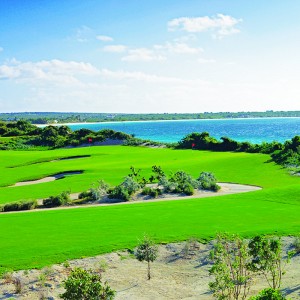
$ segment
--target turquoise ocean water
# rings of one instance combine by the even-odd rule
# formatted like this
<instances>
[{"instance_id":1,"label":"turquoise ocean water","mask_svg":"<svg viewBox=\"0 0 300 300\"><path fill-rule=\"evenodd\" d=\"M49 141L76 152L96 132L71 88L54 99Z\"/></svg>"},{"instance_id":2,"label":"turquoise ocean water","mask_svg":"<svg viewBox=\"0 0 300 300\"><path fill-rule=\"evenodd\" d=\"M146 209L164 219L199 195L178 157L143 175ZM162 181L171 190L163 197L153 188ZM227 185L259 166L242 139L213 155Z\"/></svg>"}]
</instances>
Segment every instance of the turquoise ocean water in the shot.
<instances>
[{"instance_id":1,"label":"turquoise ocean water","mask_svg":"<svg viewBox=\"0 0 300 300\"><path fill-rule=\"evenodd\" d=\"M103 129L111 129L124 132L129 134L133 134L139 138L165 142L177 142L186 135L192 132L201 132L205 131L209 132L211 136L218 138L223 137L228 137L238 141L248 141L254 143L277 141L283 142L291 138L296 135L300 135L300 118L261 118L257 119L228 119L206 120L185 120L163 121L148 121L126 122L93 123L89 123L68 125L74 130L82 128L87 128L96 131Z\"/></svg>"}]
</instances>

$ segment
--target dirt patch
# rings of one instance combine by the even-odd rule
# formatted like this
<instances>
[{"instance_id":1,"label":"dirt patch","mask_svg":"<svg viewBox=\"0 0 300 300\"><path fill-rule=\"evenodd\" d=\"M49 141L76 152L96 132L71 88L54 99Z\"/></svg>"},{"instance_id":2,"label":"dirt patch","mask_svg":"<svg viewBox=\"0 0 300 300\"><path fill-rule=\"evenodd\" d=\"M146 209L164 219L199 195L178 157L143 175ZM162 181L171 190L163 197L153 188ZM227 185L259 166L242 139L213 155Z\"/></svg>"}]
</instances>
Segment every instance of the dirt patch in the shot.
<instances>
[{"instance_id":1,"label":"dirt patch","mask_svg":"<svg viewBox=\"0 0 300 300\"><path fill-rule=\"evenodd\" d=\"M83 173L83 171L79 170L81 171L68 171L61 173L59 173L49 176L36 180L32 180L26 181L18 182L15 184L8 187L15 187L29 185L38 184L42 183L49 182L65 178L67 176L74 175L78 175Z\"/></svg>"},{"instance_id":2,"label":"dirt patch","mask_svg":"<svg viewBox=\"0 0 300 300\"><path fill-rule=\"evenodd\" d=\"M22 294L15 294L13 283L5 283L3 278L0 282L0 299L7 299L11 297L18 299L29 300L42 299L41 294L47 299L60 299L58 295L64 292L62 281L67 278L70 268L80 267L101 272L103 280L108 282L112 289L116 290L116 300L147 300L160 299L165 300L169 299L210 300L214 299L209 291L208 283L213 280L208 271L212 265L208 255L214 243L202 244L194 242L173 243L159 246L159 255L157 260L152 264L151 271L152 276L151 280L147 280L147 265L137 261L128 251L120 251L88 258L73 260L65 264L55 265L39 270L20 271L13 273L10 277L19 277L23 285ZM286 273L283 277L282 284L282 290L289 299L300 299L300 286L299 282L300 274L300 255L296 255L285 268ZM255 295L259 291L268 286L265 280L261 277L256 277L249 296ZM293 241L293 237L286 237L282 239L284 250L289 250ZM187 243L189 246L187 251Z\"/></svg>"}]
</instances>

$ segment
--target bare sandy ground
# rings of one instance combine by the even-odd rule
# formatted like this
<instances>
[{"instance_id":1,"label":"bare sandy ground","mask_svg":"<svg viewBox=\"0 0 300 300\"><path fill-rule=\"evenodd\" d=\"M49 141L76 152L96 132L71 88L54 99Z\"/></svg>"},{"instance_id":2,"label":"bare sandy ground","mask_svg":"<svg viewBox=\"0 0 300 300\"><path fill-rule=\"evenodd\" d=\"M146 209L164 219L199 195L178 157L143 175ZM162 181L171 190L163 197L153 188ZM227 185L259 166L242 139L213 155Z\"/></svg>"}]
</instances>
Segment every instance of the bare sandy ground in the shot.
<instances>
[{"instance_id":1,"label":"bare sandy ground","mask_svg":"<svg viewBox=\"0 0 300 300\"><path fill-rule=\"evenodd\" d=\"M108 283L116 292L116 300L170 300L184 299L195 300L210 300L214 299L208 288L208 283L214 280L208 271L212 265L209 259L209 253L212 248L213 242L202 244L193 241L191 242L175 243L159 246L159 257L152 265L151 270L152 276L151 280L147 280L147 264L139 262L128 251L120 251L93 257L69 261L68 264L55 265L39 270L19 271L7 276L7 284L4 279L0 280L0 299L9 299L9 298L29 300L42 299L60 299L59 296L64 290L62 283L67 277L72 267L80 267L102 273L102 279ZM300 255L296 255L285 267L286 273L283 277L282 284L282 291L291 299L300 299ZM251 287L249 296L254 295L262 289L268 287L266 281L258 276ZM22 290L21 294L16 294L14 284L8 281L17 277L21 280ZM284 250L290 250L293 240L292 236L283 238Z\"/></svg>"},{"instance_id":2,"label":"bare sandy ground","mask_svg":"<svg viewBox=\"0 0 300 300\"><path fill-rule=\"evenodd\" d=\"M66 172L57 174L52 176L48 176L37 180L24 181L18 182L13 185L12 185L8 187L13 187L30 185L43 183L47 182L51 182L56 180L64 178L66 176L73 175L77 175L82 173L83 172L75 171L73 172Z\"/></svg>"}]
</instances>

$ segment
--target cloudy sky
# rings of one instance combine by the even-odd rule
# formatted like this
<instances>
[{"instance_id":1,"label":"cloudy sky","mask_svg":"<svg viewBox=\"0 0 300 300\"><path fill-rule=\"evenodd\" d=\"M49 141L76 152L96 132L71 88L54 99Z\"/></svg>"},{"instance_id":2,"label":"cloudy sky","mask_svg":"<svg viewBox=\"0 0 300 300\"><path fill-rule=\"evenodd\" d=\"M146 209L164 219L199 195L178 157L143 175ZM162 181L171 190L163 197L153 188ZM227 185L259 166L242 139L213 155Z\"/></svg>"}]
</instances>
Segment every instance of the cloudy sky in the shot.
<instances>
[{"instance_id":1,"label":"cloudy sky","mask_svg":"<svg viewBox=\"0 0 300 300\"><path fill-rule=\"evenodd\" d=\"M0 112L27 111L121 112L145 113L150 112L177 112L295 110L300 110L300 1L294 0L153 0L149 1L133 0L44 0L0 0Z\"/></svg>"}]
</instances>

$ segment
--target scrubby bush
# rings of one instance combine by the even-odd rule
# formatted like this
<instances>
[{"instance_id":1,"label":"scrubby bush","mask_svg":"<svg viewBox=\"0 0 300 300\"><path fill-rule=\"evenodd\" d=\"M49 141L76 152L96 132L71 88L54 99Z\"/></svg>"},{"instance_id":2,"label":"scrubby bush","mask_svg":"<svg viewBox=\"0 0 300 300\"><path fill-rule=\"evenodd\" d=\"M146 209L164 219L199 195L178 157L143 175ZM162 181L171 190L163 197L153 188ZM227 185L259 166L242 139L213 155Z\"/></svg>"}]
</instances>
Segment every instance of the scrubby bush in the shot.
<instances>
[{"instance_id":1,"label":"scrubby bush","mask_svg":"<svg viewBox=\"0 0 300 300\"><path fill-rule=\"evenodd\" d=\"M126 201L129 201L132 194L139 190L141 186L131 177L129 176L127 176L121 184L113 188L108 190L108 197L114 199L118 199Z\"/></svg>"},{"instance_id":2,"label":"scrubby bush","mask_svg":"<svg viewBox=\"0 0 300 300\"><path fill-rule=\"evenodd\" d=\"M122 185L119 185L114 188L110 189L108 192L108 197L112 199L118 199L126 201L128 201L130 200L130 196L128 192Z\"/></svg>"},{"instance_id":3,"label":"scrubby bush","mask_svg":"<svg viewBox=\"0 0 300 300\"><path fill-rule=\"evenodd\" d=\"M5 212L14 211L18 211L35 209L37 206L37 201L35 200L27 200L29 201L24 201L8 203L0 207L0 211Z\"/></svg>"},{"instance_id":4,"label":"scrubby bush","mask_svg":"<svg viewBox=\"0 0 300 300\"><path fill-rule=\"evenodd\" d=\"M215 177L212 173L208 172L201 172L199 178L197 179L199 183L199 187L204 190L208 190L217 191L220 189L220 186L217 185L217 181Z\"/></svg>"},{"instance_id":5,"label":"scrubby bush","mask_svg":"<svg viewBox=\"0 0 300 300\"><path fill-rule=\"evenodd\" d=\"M250 300L284 300L286 299L281 293L279 290L270 288L267 288L263 290L256 296L251 297Z\"/></svg>"},{"instance_id":6,"label":"scrubby bush","mask_svg":"<svg viewBox=\"0 0 300 300\"><path fill-rule=\"evenodd\" d=\"M51 196L48 198L43 200L43 206L48 207L55 207L59 206L64 205L70 202L70 193L66 191L65 191L60 194L56 196Z\"/></svg>"},{"instance_id":7,"label":"scrubby bush","mask_svg":"<svg viewBox=\"0 0 300 300\"><path fill-rule=\"evenodd\" d=\"M64 282L65 291L60 297L65 300L72 300L76 299L89 300L110 300L114 299L115 293L105 281L104 285L101 281L101 276L97 274L93 274L92 271L88 271L80 268L75 268Z\"/></svg>"},{"instance_id":8,"label":"scrubby bush","mask_svg":"<svg viewBox=\"0 0 300 300\"><path fill-rule=\"evenodd\" d=\"M160 188L155 188L145 187L142 191L142 195L148 195L155 198L162 194L162 192Z\"/></svg>"},{"instance_id":9,"label":"scrubby bush","mask_svg":"<svg viewBox=\"0 0 300 300\"><path fill-rule=\"evenodd\" d=\"M293 244L293 246L295 250L294 249L295 253L296 254L300 254L300 236L296 236L294 239Z\"/></svg>"}]
</instances>

